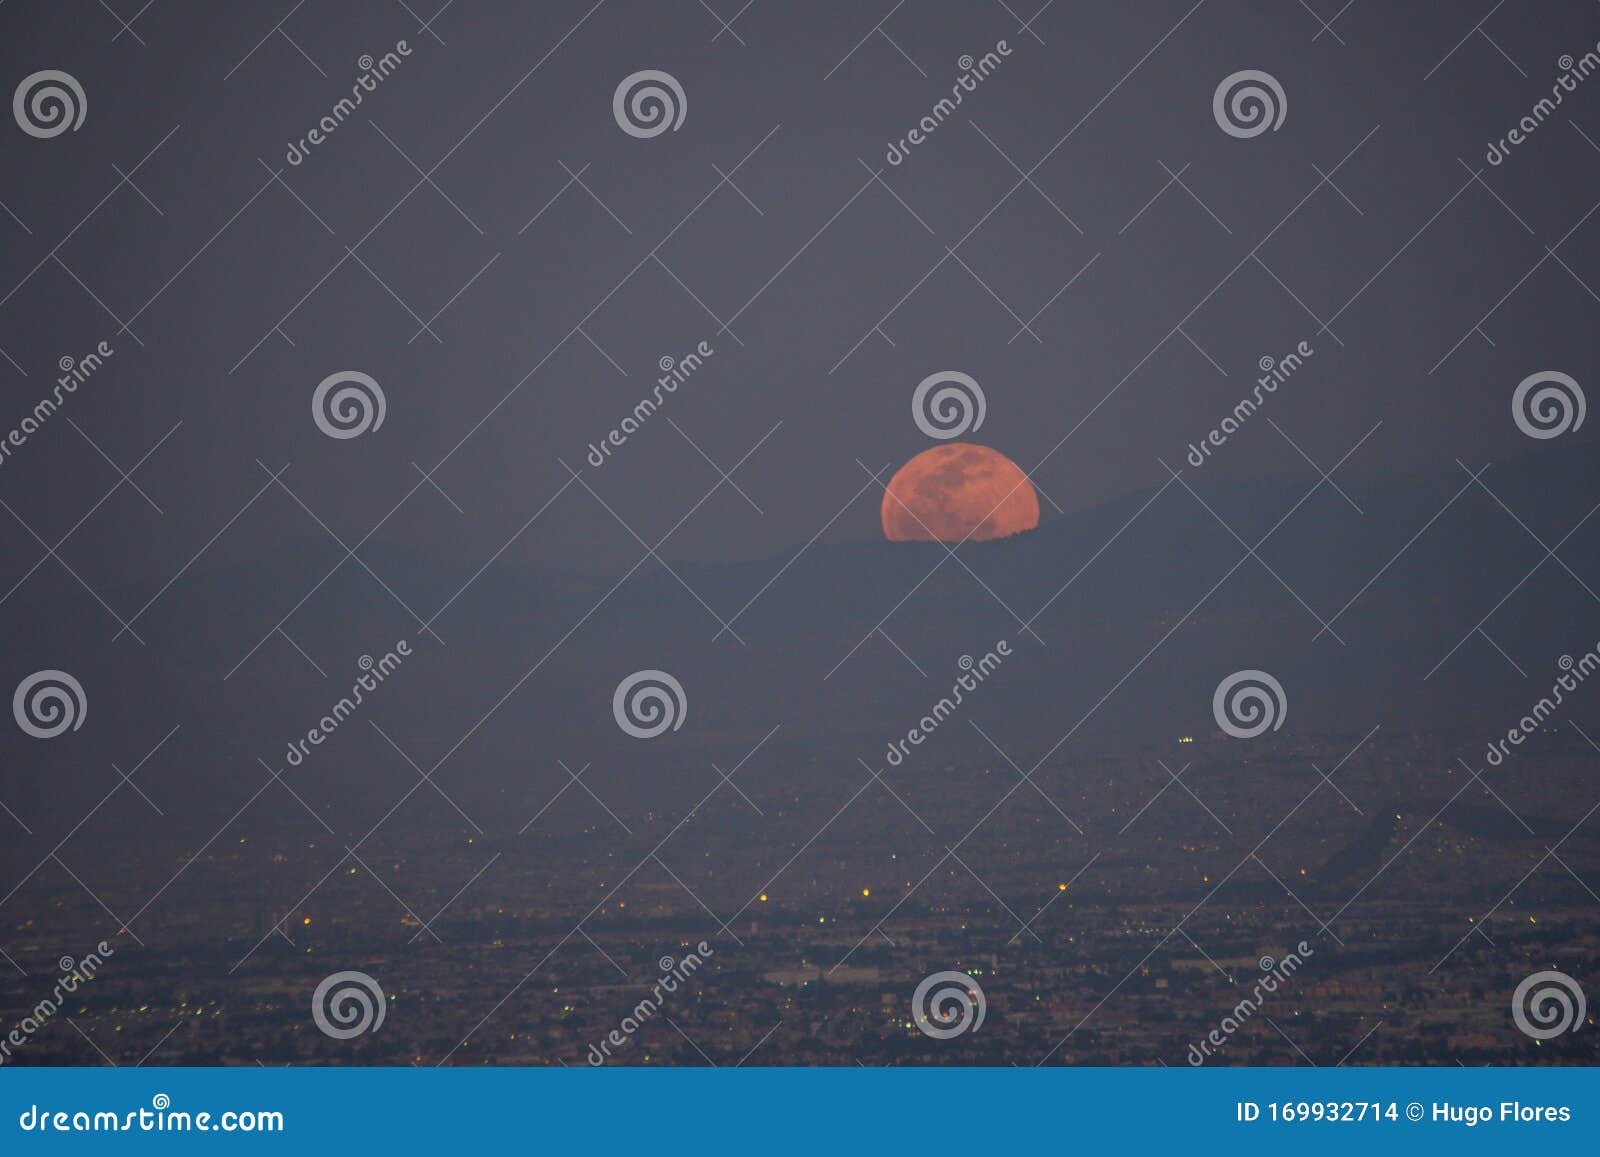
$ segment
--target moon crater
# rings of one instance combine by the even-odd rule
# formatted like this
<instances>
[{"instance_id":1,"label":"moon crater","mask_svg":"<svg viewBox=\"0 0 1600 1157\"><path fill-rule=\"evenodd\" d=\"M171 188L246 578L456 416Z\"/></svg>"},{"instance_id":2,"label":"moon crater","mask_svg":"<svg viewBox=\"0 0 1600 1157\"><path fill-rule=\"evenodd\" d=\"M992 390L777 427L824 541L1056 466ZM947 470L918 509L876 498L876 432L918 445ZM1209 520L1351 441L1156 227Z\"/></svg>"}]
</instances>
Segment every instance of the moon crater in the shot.
<instances>
[{"instance_id":1,"label":"moon crater","mask_svg":"<svg viewBox=\"0 0 1600 1157\"><path fill-rule=\"evenodd\" d=\"M1002 453L980 445L956 442L931 447L906 463L890 480L882 500L881 517L885 537L892 541L934 541L953 542L1001 538L1038 527L1039 514L1038 495L1022 470Z\"/></svg>"}]
</instances>

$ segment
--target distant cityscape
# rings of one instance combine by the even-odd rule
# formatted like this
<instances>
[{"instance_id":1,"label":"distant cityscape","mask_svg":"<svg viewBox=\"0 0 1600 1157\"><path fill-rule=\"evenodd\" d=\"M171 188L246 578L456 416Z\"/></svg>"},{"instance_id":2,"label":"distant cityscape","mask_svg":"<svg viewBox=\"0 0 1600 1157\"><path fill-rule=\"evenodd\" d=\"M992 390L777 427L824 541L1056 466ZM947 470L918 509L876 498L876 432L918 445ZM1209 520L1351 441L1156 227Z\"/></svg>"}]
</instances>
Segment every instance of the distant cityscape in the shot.
<instances>
[{"instance_id":1,"label":"distant cityscape","mask_svg":"<svg viewBox=\"0 0 1600 1157\"><path fill-rule=\"evenodd\" d=\"M344 861L325 839L293 844L227 833L176 878L135 942L85 891L34 881L0 910L0 944L11 961L0 978L0 1010L14 1024L48 991L64 945L108 940L116 953L10 1064L144 1064L781 1065L1595 1064L1600 1052L1592 1008L1579 1031L1536 1042L1512 1024L1510 995L1526 974L1558 968L1600 994L1600 924L1593 915L1600 839L1571 829L1600 795L1600 756L1575 729L1550 728L1481 779L1456 759L1463 737L1374 733L1323 737L1245 764L1215 737L1192 737L1131 754L1048 761L1026 785L1006 762L950 764L921 775L830 777L809 794L751 778L748 801L724 790L690 818L554 811L522 835L400 829ZM380 1029L353 1040L330 1039L312 1023L311 993L327 974L357 968L381 983L388 1010ZM911 999L920 980L942 970L969 975L986 1006L983 1023L949 1040L919 1030ZM754 806L817 835L775 847L743 835L735 814ZM170 879L190 850L129 870L128 893L147 895ZM1298 968L1255 1008L1238 1008L1256 980L1304 942ZM641 1008L660 977L704 944L710 951L682 981ZM1231 1016L1224 1044L1202 1055L1191 1048ZM590 1050L629 1021L607 1052Z\"/></svg>"}]
</instances>

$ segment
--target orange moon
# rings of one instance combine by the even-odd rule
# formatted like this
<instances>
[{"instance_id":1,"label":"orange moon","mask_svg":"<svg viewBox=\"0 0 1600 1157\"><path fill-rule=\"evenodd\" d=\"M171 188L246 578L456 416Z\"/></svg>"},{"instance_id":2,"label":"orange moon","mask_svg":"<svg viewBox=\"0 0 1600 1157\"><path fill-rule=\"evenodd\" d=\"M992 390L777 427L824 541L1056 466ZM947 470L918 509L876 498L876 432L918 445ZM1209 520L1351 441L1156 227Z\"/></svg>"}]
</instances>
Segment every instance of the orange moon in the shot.
<instances>
[{"instance_id":1,"label":"orange moon","mask_svg":"<svg viewBox=\"0 0 1600 1157\"><path fill-rule=\"evenodd\" d=\"M941 541L986 540L1004 537L1038 527L1039 507L1036 492L1021 469L1004 455L988 447L958 442L934 446L908 461L890 480L882 502L881 517L885 537L891 541Z\"/></svg>"}]
</instances>

